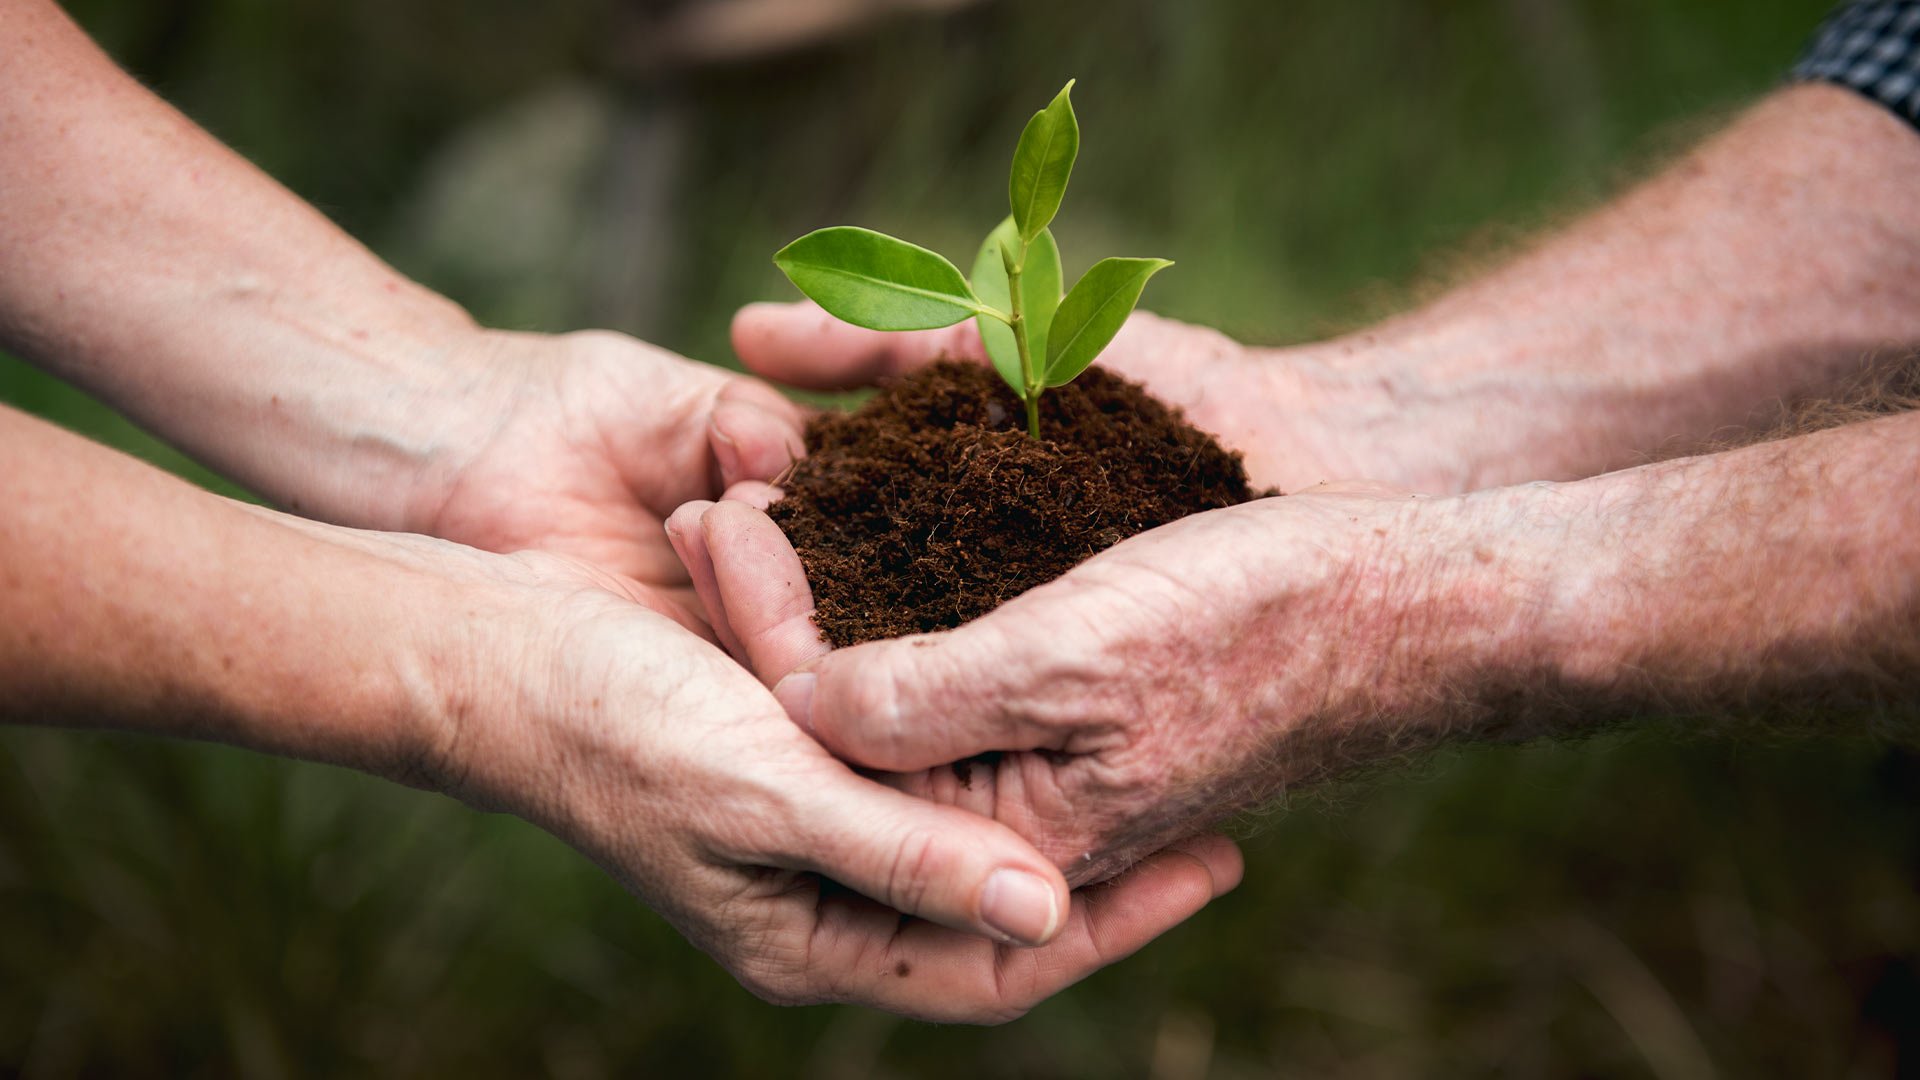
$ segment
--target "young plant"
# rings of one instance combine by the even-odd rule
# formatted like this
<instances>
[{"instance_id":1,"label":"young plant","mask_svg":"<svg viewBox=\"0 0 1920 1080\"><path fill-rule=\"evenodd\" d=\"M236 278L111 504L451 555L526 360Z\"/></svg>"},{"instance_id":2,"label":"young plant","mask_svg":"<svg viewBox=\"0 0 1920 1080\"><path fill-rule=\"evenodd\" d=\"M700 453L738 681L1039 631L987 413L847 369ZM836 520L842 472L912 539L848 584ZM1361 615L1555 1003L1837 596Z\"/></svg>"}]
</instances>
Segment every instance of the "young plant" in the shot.
<instances>
[{"instance_id":1,"label":"young plant","mask_svg":"<svg viewBox=\"0 0 1920 1080\"><path fill-rule=\"evenodd\" d=\"M948 260L935 252L871 230L847 226L826 228L802 236L774 255L774 262L801 291L840 320L871 329L893 331L941 328L974 317L995 369L1024 401L1029 433L1039 438L1039 397L1046 388L1064 386L1087 368L1120 330L1152 274L1173 264L1162 259L1106 258L1097 263L1062 297L1061 257L1049 226L1061 204L1079 147L1079 129L1070 101L1073 80L1026 125L1014 155L1009 186L1011 214L985 238L974 261L971 282Z\"/></svg>"}]
</instances>

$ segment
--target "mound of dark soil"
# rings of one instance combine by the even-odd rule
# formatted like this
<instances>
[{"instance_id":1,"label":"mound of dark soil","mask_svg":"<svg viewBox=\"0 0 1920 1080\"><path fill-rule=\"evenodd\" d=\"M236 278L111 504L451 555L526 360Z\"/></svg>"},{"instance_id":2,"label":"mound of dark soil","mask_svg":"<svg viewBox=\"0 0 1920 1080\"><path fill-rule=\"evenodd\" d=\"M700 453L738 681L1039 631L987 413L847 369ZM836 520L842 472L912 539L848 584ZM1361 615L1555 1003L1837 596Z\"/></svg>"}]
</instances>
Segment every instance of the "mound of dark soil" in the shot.
<instances>
[{"instance_id":1,"label":"mound of dark soil","mask_svg":"<svg viewBox=\"0 0 1920 1080\"><path fill-rule=\"evenodd\" d=\"M796 465L771 513L801 557L816 601L815 621L833 646L957 626L1042 583L1124 538L1190 514L1253 499L1240 455L1226 450L1140 386L1095 366L1068 386L1047 392L1042 399L1042 441L1027 436L1020 399L987 366L943 361L890 385L855 412L822 415L807 428L808 457Z\"/></svg>"}]
</instances>

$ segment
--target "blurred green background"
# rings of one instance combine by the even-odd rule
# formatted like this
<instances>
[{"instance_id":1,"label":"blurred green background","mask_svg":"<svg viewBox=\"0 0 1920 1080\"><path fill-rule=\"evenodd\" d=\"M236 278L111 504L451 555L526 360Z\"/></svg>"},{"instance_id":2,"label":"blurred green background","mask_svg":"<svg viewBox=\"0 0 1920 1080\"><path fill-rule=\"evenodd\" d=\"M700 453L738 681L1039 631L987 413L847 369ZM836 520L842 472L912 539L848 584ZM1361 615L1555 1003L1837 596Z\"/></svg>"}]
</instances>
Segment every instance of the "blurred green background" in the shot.
<instances>
[{"instance_id":1,"label":"blurred green background","mask_svg":"<svg viewBox=\"0 0 1920 1080\"><path fill-rule=\"evenodd\" d=\"M1889 1076L1920 1011L1920 755L1865 738L1703 737L1671 724L1572 744L1453 751L1407 770L1300 796L1251 823L1246 885L1149 949L1001 1029L934 1028L852 1008L776 1009L759 1003L582 859L528 826L342 771L142 738L0 731L0 1074L31 1076L1353 1076ZM1195 0L914 1L912 14L870 19L878 0L547 0L74 0L74 14L142 79L401 266L498 324L549 330L604 324L725 364L727 315L743 301L789 295L767 255L809 227L852 220L962 253L1003 213L1004 168L1022 123L1072 74L1086 142L1060 233L1068 252L1160 252L1182 264L1153 285L1156 308L1262 342L1298 340L1363 323L1642 173L1773 85L1825 7L1823 0ZM0 397L211 484L215 481L96 403L0 357Z\"/></svg>"}]
</instances>

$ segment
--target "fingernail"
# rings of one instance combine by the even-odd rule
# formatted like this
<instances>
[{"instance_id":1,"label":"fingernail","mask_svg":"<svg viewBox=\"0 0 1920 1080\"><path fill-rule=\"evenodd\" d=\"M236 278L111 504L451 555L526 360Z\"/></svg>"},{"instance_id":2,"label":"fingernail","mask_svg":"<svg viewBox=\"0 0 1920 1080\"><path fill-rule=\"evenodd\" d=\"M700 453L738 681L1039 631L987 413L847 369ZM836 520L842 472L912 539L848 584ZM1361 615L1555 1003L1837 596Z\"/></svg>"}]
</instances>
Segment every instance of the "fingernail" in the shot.
<instances>
[{"instance_id":1,"label":"fingernail","mask_svg":"<svg viewBox=\"0 0 1920 1080\"><path fill-rule=\"evenodd\" d=\"M721 428L716 418L709 422L712 448L719 463L724 486L730 486L741 479L740 453L736 441Z\"/></svg>"},{"instance_id":2,"label":"fingernail","mask_svg":"<svg viewBox=\"0 0 1920 1080\"><path fill-rule=\"evenodd\" d=\"M1028 872L1001 868L990 875L982 895L981 917L989 926L1017 943L1032 946L1041 944L1050 939L1057 927L1059 916L1056 893L1044 879Z\"/></svg>"},{"instance_id":3,"label":"fingernail","mask_svg":"<svg viewBox=\"0 0 1920 1080\"><path fill-rule=\"evenodd\" d=\"M810 736L815 735L812 720L812 703L818 676L810 672L796 672L785 677L776 686L774 692L776 699L784 706L792 720Z\"/></svg>"}]
</instances>

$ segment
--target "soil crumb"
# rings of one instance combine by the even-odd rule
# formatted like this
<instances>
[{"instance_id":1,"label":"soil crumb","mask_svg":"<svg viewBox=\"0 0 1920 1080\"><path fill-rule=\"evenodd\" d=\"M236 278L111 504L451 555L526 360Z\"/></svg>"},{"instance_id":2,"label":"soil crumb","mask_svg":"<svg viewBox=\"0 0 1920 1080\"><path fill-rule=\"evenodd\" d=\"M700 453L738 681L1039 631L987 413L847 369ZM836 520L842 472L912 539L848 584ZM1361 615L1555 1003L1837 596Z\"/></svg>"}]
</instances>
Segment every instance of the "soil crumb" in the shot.
<instances>
[{"instance_id":1,"label":"soil crumb","mask_svg":"<svg viewBox=\"0 0 1920 1080\"><path fill-rule=\"evenodd\" d=\"M1026 435L1024 409L1016 394L986 365L944 361L894 382L854 412L821 415L807 429L808 457L796 465L771 513L797 550L814 594L816 624L833 646L956 627L1027 590L1059 577L1078 563L1127 537L1194 513L1254 499L1241 459L1134 383L1095 365L1068 386L1048 391L1041 401L1041 441Z\"/></svg>"}]
</instances>

